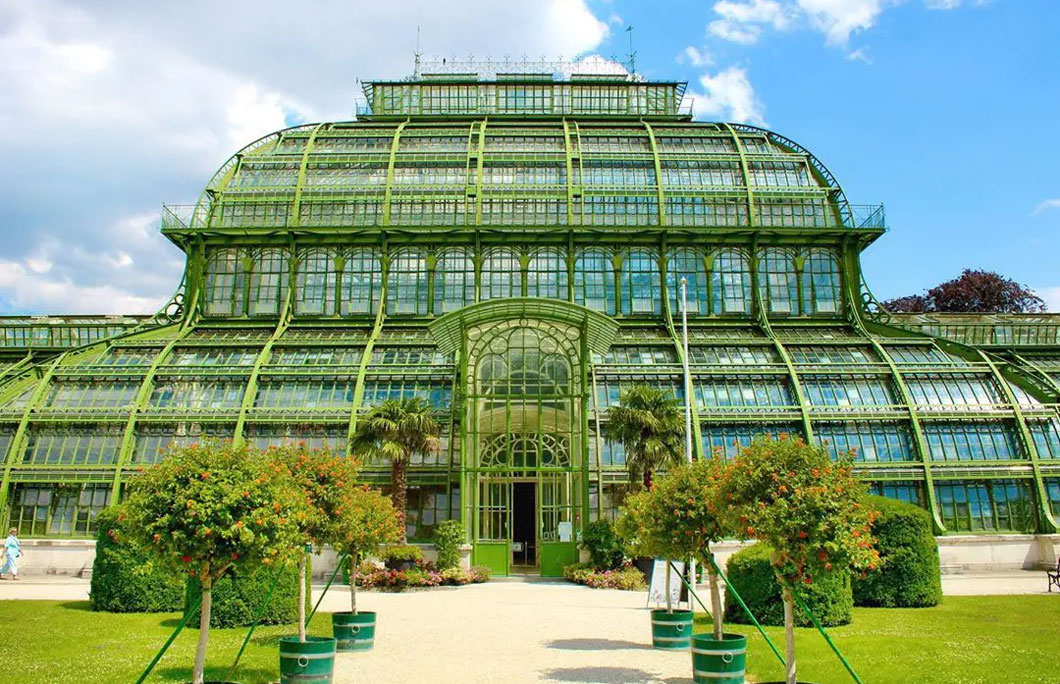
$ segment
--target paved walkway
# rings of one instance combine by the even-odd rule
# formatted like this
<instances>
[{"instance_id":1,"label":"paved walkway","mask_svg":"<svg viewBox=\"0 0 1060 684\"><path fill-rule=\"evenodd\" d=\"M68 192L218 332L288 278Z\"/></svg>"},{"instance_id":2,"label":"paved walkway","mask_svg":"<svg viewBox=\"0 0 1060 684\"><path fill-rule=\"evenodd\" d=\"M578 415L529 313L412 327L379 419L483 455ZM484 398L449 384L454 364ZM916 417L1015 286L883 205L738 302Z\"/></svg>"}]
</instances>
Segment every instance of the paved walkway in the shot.
<instances>
[{"instance_id":1,"label":"paved walkway","mask_svg":"<svg viewBox=\"0 0 1060 684\"><path fill-rule=\"evenodd\" d=\"M361 592L358 608L380 612L376 646L372 651L339 654L334 684L351 684L369 681L379 684L437 681L467 684L514 684L546 682L578 682L586 684L606 684L612 682L644 682L674 684L690 682L688 652L651 651L650 629L644 593L594 590L562 582L508 580L464 587L401 593ZM944 592L949 595L1040 593L1046 585L1044 572L1012 572L944 577ZM87 598L88 581L65 577L29 577L18 582L0 581L0 599L43 599L76 600ZM348 610L348 593L339 587L325 598L322 611Z\"/></svg>"}]
</instances>

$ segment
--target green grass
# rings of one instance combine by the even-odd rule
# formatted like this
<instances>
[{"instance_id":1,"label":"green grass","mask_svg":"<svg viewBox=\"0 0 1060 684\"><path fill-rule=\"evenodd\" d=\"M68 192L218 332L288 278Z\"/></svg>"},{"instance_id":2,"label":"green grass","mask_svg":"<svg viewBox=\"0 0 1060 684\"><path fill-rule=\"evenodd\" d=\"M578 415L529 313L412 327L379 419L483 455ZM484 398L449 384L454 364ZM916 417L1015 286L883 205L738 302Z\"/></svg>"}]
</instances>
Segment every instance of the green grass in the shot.
<instances>
[{"instance_id":1,"label":"green grass","mask_svg":"<svg viewBox=\"0 0 1060 684\"><path fill-rule=\"evenodd\" d=\"M1057 684L1060 680L1060 596L1035 595L1023 596L946 597L938 607L922 609L855 608L852 625L827 629L829 634L865 684ZM800 681L833 684L854 682L819 633L813 629L796 629L796 654ZM748 635L748 680L758 682L783 681L783 668L753 625L726 624L726 631ZM780 652L784 652L784 628L765 627L767 633ZM709 631L708 617L698 614L696 632Z\"/></svg>"},{"instance_id":2,"label":"green grass","mask_svg":"<svg viewBox=\"0 0 1060 684\"><path fill-rule=\"evenodd\" d=\"M828 630L866 684L1055 684L1059 680L1060 596L947 597L936 609L855 609L853 625ZM87 602L31 601L0 601L0 650L6 663L3 671L21 684L106 683L131 684L178 623L178 614L114 614L89 612ZM800 680L822 684L843 684L852 681L815 630L798 629L797 646ZM244 684L260 684L278 679L277 637L292 633L293 626L260 627L247 649L236 678ZM197 630L184 631L159 665L149 682L185 682L189 677ZM783 669L752 626L728 625L727 630L749 635L748 679L759 682L780 679ZM212 629L207 678L223 678L246 632L242 629ZM310 634L330 634L330 615L322 614L311 623ZM783 629L770 627L766 631L782 650ZM709 629L704 617L699 616L697 632Z\"/></svg>"}]
</instances>

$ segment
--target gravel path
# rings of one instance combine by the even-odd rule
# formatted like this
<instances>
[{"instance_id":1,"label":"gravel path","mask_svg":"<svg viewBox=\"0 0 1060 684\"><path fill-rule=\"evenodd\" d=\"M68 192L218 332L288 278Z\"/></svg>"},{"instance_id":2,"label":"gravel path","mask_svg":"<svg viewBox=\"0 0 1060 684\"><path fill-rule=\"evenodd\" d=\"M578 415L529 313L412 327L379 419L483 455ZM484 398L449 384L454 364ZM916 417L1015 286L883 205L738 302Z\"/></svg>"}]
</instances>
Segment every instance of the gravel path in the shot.
<instances>
[{"instance_id":1,"label":"gravel path","mask_svg":"<svg viewBox=\"0 0 1060 684\"><path fill-rule=\"evenodd\" d=\"M471 684L517 684L533 682L577 682L594 683L665 682L672 684L691 682L691 658L688 652L670 653L651 649L649 614L644 605L645 593L589 589L565 583L498 581L463 588L395 594L369 592L359 596L359 607L379 613L375 648L369 652L339 654L334 683L372 682L376 684L427 682ZM328 610L346 610L347 595L329 595L325 601Z\"/></svg>"}]
</instances>

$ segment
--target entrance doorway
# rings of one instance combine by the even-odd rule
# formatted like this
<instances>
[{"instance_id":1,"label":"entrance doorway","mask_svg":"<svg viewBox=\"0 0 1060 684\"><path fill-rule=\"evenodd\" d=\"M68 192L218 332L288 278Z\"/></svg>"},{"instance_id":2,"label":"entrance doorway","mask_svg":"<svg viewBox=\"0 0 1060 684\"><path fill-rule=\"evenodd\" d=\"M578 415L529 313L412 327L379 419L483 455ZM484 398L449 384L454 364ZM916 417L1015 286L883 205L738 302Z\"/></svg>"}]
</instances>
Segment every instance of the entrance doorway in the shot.
<instances>
[{"instance_id":1,"label":"entrance doorway","mask_svg":"<svg viewBox=\"0 0 1060 684\"><path fill-rule=\"evenodd\" d=\"M538 567L537 500L537 484L533 482L515 482L512 486L512 565L514 571L533 570Z\"/></svg>"}]
</instances>

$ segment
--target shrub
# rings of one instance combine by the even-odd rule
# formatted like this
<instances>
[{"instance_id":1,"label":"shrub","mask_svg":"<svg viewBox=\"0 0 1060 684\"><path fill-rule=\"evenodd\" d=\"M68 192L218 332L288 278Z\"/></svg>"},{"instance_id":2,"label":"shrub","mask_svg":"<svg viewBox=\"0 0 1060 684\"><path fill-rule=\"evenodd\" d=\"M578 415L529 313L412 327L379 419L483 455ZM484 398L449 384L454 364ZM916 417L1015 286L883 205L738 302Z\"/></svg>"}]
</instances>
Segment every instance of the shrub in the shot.
<instances>
[{"instance_id":1,"label":"shrub","mask_svg":"<svg viewBox=\"0 0 1060 684\"><path fill-rule=\"evenodd\" d=\"M471 573L462 569L457 567L443 569L440 574L443 584L454 586L460 586L468 584L472 582L472 578Z\"/></svg>"},{"instance_id":2,"label":"shrub","mask_svg":"<svg viewBox=\"0 0 1060 684\"><path fill-rule=\"evenodd\" d=\"M327 540L335 550L349 554L348 567L356 568L364 556L375 551L380 545L395 542L400 536L399 518L390 499L377 491L366 486L348 488L335 510L335 517L329 527ZM356 591L357 581L351 581L349 573L345 571L344 576L350 590L350 612L357 614Z\"/></svg>"},{"instance_id":3,"label":"shrub","mask_svg":"<svg viewBox=\"0 0 1060 684\"><path fill-rule=\"evenodd\" d=\"M927 607L937 605L942 596L938 549L932 530L932 522L928 512L915 505L882 497L869 497L871 507L879 511L881 515L873 524L873 532L877 537L882 562L877 570L867 572L863 577L855 576L853 580L853 593L855 604L861 606L902 607Z\"/></svg>"},{"instance_id":4,"label":"shrub","mask_svg":"<svg viewBox=\"0 0 1060 684\"><path fill-rule=\"evenodd\" d=\"M422 552L418 547L410 545L396 545L386 547L380 555L380 558L384 563L388 569L398 569L401 564L408 563L414 565L420 565L424 561Z\"/></svg>"},{"instance_id":5,"label":"shrub","mask_svg":"<svg viewBox=\"0 0 1060 684\"><path fill-rule=\"evenodd\" d=\"M214 585L210 624L212 628L246 627L253 624L274 582L276 585L259 624L267 625L296 623L298 619L298 586L299 570L296 564L287 564L278 568L263 566L247 569L240 568L231 570ZM197 579L190 577L187 586L188 596L197 596L200 589ZM306 605L311 609L311 571L307 571ZM277 580L277 570L280 574Z\"/></svg>"},{"instance_id":6,"label":"shrub","mask_svg":"<svg viewBox=\"0 0 1060 684\"><path fill-rule=\"evenodd\" d=\"M726 564L726 573L730 582L761 624L782 626L784 622L784 610L780 587L770 560L771 548L763 543L759 543L740 551L729 558ZM853 600L851 590L850 574L847 570L816 575L812 584L798 586L799 595L823 625L830 626L849 624L852 618ZM725 616L728 621L744 624L751 622L732 594L727 591L725 599ZM796 606L795 621L799 626L810 626L812 621Z\"/></svg>"},{"instance_id":7,"label":"shrub","mask_svg":"<svg viewBox=\"0 0 1060 684\"><path fill-rule=\"evenodd\" d=\"M118 613L135 612L173 612L182 610L184 599L184 576L175 572L155 557L123 539L121 527L116 521L113 508L101 513L98 519L98 536L91 580L90 601L92 610Z\"/></svg>"},{"instance_id":8,"label":"shrub","mask_svg":"<svg viewBox=\"0 0 1060 684\"><path fill-rule=\"evenodd\" d=\"M568 581L594 588L614 589L631 591L642 590L647 587L642 573L634 567L627 565L615 570L597 570L590 563L569 565L564 568L564 576Z\"/></svg>"},{"instance_id":9,"label":"shrub","mask_svg":"<svg viewBox=\"0 0 1060 684\"><path fill-rule=\"evenodd\" d=\"M624 546L608 520L597 520L586 526L580 546L589 552L590 562L594 568L601 570L610 570L620 568L624 559Z\"/></svg>"},{"instance_id":10,"label":"shrub","mask_svg":"<svg viewBox=\"0 0 1060 684\"><path fill-rule=\"evenodd\" d=\"M463 525L457 520L445 520L438 525L435 532L434 543L437 553L437 568L442 571L458 568L460 559L460 549L465 540L465 533Z\"/></svg>"}]
</instances>

